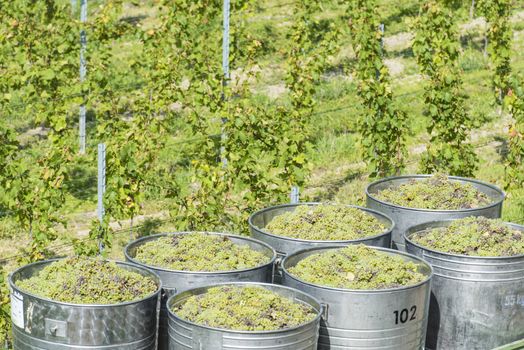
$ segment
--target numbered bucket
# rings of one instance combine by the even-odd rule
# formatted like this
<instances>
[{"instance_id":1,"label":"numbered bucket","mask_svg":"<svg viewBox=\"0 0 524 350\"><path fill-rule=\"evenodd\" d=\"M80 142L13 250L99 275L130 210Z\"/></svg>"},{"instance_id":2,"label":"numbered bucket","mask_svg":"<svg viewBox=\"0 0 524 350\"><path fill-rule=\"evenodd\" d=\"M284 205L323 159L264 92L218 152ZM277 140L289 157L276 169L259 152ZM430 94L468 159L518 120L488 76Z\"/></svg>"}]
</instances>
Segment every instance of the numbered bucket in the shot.
<instances>
[{"instance_id":1,"label":"numbered bucket","mask_svg":"<svg viewBox=\"0 0 524 350\"><path fill-rule=\"evenodd\" d=\"M283 285L298 289L318 299L326 310L321 321L319 343L318 350L361 350L365 349L414 350L424 349L430 297L430 283L432 275L432 269L427 263L415 256L389 249L377 247L373 248L415 263L419 266L419 272L423 273L426 278L421 282L414 285L391 289L375 290L352 290L322 286L303 281L289 273L288 270L310 255L326 252L340 247L327 247L310 249L295 253L285 258L282 263L283 277Z\"/></svg>"},{"instance_id":2,"label":"numbered bucket","mask_svg":"<svg viewBox=\"0 0 524 350\"><path fill-rule=\"evenodd\" d=\"M366 189L366 197L367 207L382 213L392 218L395 224L392 234L392 244L393 248L405 251L404 233L412 226L433 221L464 218L470 216L483 216L489 218L500 218L502 210L502 204L505 196L503 191L493 185L476 180L460 177L448 176L449 179L460 182L470 184L480 191L486 194L491 201L489 205L477 208L456 210L437 210L410 208L388 203L376 198L376 194L380 191L386 189L396 187L413 180L423 180L431 177L433 175L409 175L407 176L397 176L378 180L368 185Z\"/></svg>"},{"instance_id":3,"label":"numbered bucket","mask_svg":"<svg viewBox=\"0 0 524 350\"><path fill-rule=\"evenodd\" d=\"M434 271L427 339L427 350L489 350L524 338L524 255L508 257L482 257L458 255L440 252L416 244L409 238L416 233L428 229L450 225L452 220L422 224L411 228L406 235L407 251L421 257L433 267ZM524 225L507 224L514 229L524 232Z\"/></svg>"},{"instance_id":4,"label":"numbered bucket","mask_svg":"<svg viewBox=\"0 0 524 350\"><path fill-rule=\"evenodd\" d=\"M160 298L161 284L159 277L151 271L126 263L116 262L119 267L129 270L154 279L158 284L158 290L153 294L141 300L124 303L108 305L84 305L59 302L39 297L21 290L15 285L19 281L32 277L42 269L56 260L48 260L27 265L15 271L10 277L13 335L14 350L95 350L99 349L116 350L156 350L158 311Z\"/></svg>"},{"instance_id":5,"label":"numbered bucket","mask_svg":"<svg viewBox=\"0 0 524 350\"><path fill-rule=\"evenodd\" d=\"M317 350L317 346L320 317L322 310L320 303L314 298L300 291L279 285L259 283L234 283L230 284L221 284L193 289L176 295L169 299L168 303L169 317L169 350L279 350ZM314 319L300 326L286 329L271 331L239 331L215 328L199 325L178 317L172 310L173 306L183 303L186 299L192 296L204 294L211 288L218 286L228 286L260 286L287 298L311 306L315 311L317 315Z\"/></svg>"},{"instance_id":6,"label":"numbered bucket","mask_svg":"<svg viewBox=\"0 0 524 350\"><path fill-rule=\"evenodd\" d=\"M162 268L145 264L135 259L137 249L142 245L148 242L167 236L180 235L186 234L189 232L179 232L177 233L169 233L159 234L138 239L128 245L125 249L126 260L133 263L153 271L159 275L163 285L159 327L159 349L164 350L168 348L168 312L166 308L166 301L174 294L194 288L209 285L226 282L238 282L242 281L257 282L272 282L273 269L276 258L276 253L269 245L247 237L218 233L206 233L209 234L227 237L235 244L246 245L255 250L261 252L268 257L268 262L259 266L253 268L241 270L208 272L192 271L179 271Z\"/></svg>"}]
</instances>

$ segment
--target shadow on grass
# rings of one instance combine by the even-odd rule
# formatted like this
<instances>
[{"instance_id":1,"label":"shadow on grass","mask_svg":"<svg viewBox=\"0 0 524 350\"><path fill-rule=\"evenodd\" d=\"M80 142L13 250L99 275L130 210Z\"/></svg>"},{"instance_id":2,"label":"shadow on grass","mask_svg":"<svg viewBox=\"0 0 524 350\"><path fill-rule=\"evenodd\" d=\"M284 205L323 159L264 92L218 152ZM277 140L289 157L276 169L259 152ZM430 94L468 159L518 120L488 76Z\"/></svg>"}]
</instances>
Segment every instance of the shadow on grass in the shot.
<instances>
[{"instance_id":1,"label":"shadow on grass","mask_svg":"<svg viewBox=\"0 0 524 350\"><path fill-rule=\"evenodd\" d=\"M96 195L97 191L97 174L96 169L89 169L84 165L80 164L76 164L69 172L67 179L65 182L65 186L70 194L74 197L80 200L86 200L92 198Z\"/></svg>"},{"instance_id":2,"label":"shadow on grass","mask_svg":"<svg viewBox=\"0 0 524 350\"><path fill-rule=\"evenodd\" d=\"M136 233L136 237L139 238L149 236L160 232L158 230L164 222L161 219L157 218L148 218L143 221L139 227L137 227Z\"/></svg>"},{"instance_id":3,"label":"shadow on grass","mask_svg":"<svg viewBox=\"0 0 524 350\"><path fill-rule=\"evenodd\" d=\"M392 25L392 24L401 23L404 21L404 18L409 17L417 16L419 12L420 6L419 2L415 1L413 3L406 7L402 8L397 12L395 12L388 16L383 21L386 27L386 28Z\"/></svg>"},{"instance_id":4,"label":"shadow on grass","mask_svg":"<svg viewBox=\"0 0 524 350\"><path fill-rule=\"evenodd\" d=\"M318 202L329 201L333 200L340 189L342 187L347 183L352 181L362 176L364 173L360 171L357 171L346 174L343 178L330 182L326 183L322 192L318 195L313 197L313 201Z\"/></svg>"},{"instance_id":5,"label":"shadow on grass","mask_svg":"<svg viewBox=\"0 0 524 350\"><path fill-rule=\"evenodd\" d=\"M507 160L507 156L509 152L509 147L507 138L500 136L495 136L494 139L499 142L501 142L501 144L497 146L496 147L496 151L501 157L501 161L504 162Z\"/></svg>"}]
</instances>

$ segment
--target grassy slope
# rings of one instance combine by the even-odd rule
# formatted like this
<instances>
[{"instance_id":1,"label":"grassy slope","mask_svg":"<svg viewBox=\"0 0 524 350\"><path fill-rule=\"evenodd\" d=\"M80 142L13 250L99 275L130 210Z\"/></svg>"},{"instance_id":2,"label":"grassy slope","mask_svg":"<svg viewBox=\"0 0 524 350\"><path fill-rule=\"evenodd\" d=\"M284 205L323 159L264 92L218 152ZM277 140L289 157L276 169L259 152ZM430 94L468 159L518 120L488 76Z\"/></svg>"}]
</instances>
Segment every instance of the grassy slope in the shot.
<instances>
[{"instance_id":1,"label":"grassy slope","mask_svg":"<svg viewBox=\"0 0 524 350\"><path fill-rule=\"evenodd\" d=\"M353 60L350 38L344 37L341 41L341 53L333 59L332 67L325 75L317 93L318 105L313 120L315 127L315 137L314 148L309 156L314 168L312 175L304 192L306 196L318 200L333 200L348 203L363 203L363 190L368 180L366 166L361 161L356 128L360 107L351 73L341 67L350 67ZM483 146L477 149L481 162L476 176L481 179L502 185L504 173L503 156L505 129L507 117L499 116L491 103L489 60L482 53L482 26L469 23L467 9L460 9L456 13L461 29L464 53L460 62L464 71L465 91L468 96L468 106L478 122L479 128L473 132L472 141ZM417 160L428 137L425 130L428 121L424 116L422 96L424 83L418 73L418 68L410 50L409 19L418 13L418 0L401 1L380 0L381 13L386 26L385 39L386 58L392 72L395 95L398 103L409 113L411 130L408 140L410 151L407 173L417 172ZM258 10L250 14L248 21L250 31L264 42L266 54L259 59L262 79L252 88L260 95L255 97L265 102L286 101L283 78L284 72L283 53L286 47L286 33L291 25L292 7L290 1L268 0L258 0ZM70 224L67 230L73 236L79 231L84 232L93 216L96 205L96 171L94 158L87 158L76 167L73 179L70 183L70 193L64 212ZM124 41L115 43L115 63L122 78L115 80L115 84L124 88L129 85L139 83L138 78L126 67L126 60L141 49L132 38L128 38ZM524 17L520 8L519 16L515 17L514 70L524 70L523 48L524 44ZM126 16L139 18L144 28L154 27L158 10L153 4L145 3L139 7L126 5ZM524 190L509 193L504 212L504 219L512 221L524 221L523 209L516 204L524 198ZM4 218L3 232L0 237L0 257L17 253L17 244L12 244L11 237L16 230L16 225ZM186 142L175 131L170 148L161 155L162 162L172 164L178 161L173 150ZM143 209L146 214L156 213L165 208L164 201L151 199ZM328 5L318 17L323 19L336 18L342 14L341 8ZM34 126L29 119L17 118L13 120L21 131ZM114 257L119 257L119 247L129 239L126 233L117 237ZM161 223L155 219L148 223L157 228ZM38 144L33 144L33 148L38 152Z\"/></svg>"}]
</instances>

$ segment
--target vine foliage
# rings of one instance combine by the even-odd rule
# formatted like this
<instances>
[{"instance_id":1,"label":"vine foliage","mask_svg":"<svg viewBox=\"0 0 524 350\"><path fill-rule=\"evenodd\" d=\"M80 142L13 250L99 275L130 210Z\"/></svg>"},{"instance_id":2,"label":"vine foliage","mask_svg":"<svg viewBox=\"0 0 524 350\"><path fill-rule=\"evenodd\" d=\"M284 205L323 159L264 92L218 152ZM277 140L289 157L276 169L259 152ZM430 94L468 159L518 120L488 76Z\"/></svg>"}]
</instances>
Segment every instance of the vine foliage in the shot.
<instances>
[{"instance_id":1,"label":"vine foliage","mask_svg":"<svg viewBox=\"0 0 524 350\"><path fill-rule=\"evenodd\" d=\"M0 347L2 347L8 343L11 331L10 316L10 307L9 290L7 284L7 275L4 271L2 267L0 267Z\"/></svg>"},{"instance_id":2,"label":"vine foliage","mask_svg":"<svg viewBox=\"0 0 524 350\"><path fill-rule=\"evenodd\" d=\"M311 119L316 105L315 96L318 84L324 71L328 66L331 59L340 49L338 42L341 32L336 22L329 22L327 29L322 29L323 24L316 16L321 9L321 5L318 1L308 0L298 0L295 4L295 17L289 36L291 43L290 50L287 54L286 86L290 95L291 107L279 119L279 126L283 131L280 137L287 141L279 156L285 172L288 184L300 186L304 184L310 169L306 159L306 155L311 146Z\"/></svg>"},{"instance_id":3,"label":"vine foliage","mask_svg":"<svg viewBox=\"0 0 524 350\"><path fill-rule=\"evenodd\" d=\"M111 81L117 74L112 63L115 58L113 42L125 36L135 35L135 28L121 20L123 1L113 1L101 6L87 24L91 44L88 50L89 73L83 88L88 98L86 102L90 109L96 113L96 129L95 138L106 145L106 189L103 200L105 213L103 221L93 220L90 232L91 240L86 243L75 240L76 253L91 255L99 253L99 248L108 249L112 246L113 234L109 224L110 220L133 220L141 211L145 196L146 187L150 184L151 176L159 151L163 148L164 130L160 114L165 110L167 98L165 94L160 93L159 89L166 85L157 86L155 81L146 80L141 90L129 92L123 91ZM137 58L133 67L141 73L150 67L151 62L144 55Z\"/></svg>"},{"instance_id":4,"label":"vine foliage","mask_svg":"<svg viewBox=\"0 0 524 350\"><path fill-rule=\"evenodd\" d=\"M472 120L465 106L465 99L462 89L462 73L458 65L459 51L458 35L453 20L453 13L450 7L452 1L442 0L429 0L422 5L421 14L415 23L415 37L413 45L413 50L422 72L427 80L424 96L427 114L430 118L430 123L428 129L430 136L430 142L421 160L421 171L431 173L439 171L461 176L471 176L477 168L477 158L473 146L467 142L469 133L472 126Z\"/></svg>"},{"instance_id":5,"label":"vine foliage","mask_svg":"<svg viewBox=\"0 0 524 350\"><path fill-rule=\"evenodd\" d=\"M510 83L512 87L508 92L506 97L506 101L509 111L513 118L509 130L509 141L508 154L506 160L506 188L521 188L524 184L524 82L524 77L520 76L514 76Z\"/></svg>"},{"instance_id":6,"label":"vine foliage","mask_svg":"<svg viewBox=\"0 0 524 350\"><path fill-rule=\"evenodd\" d=\"M350 21L351 32L353 39L353 47L357 57L356 74L358 81L358 93L364 106L364 112L360 122L360 130L363 137L364 157L371 166L371 176L383 176L399 174L404 167L406 150L405 137L408 128L406 113L395 104L391 86L389 70L383 61L381 43L383 35L379 28L380 22L376 2L367 0L352 0L347 11Z\"/></svg>"},{"instance_id":7,"label":"vine foliage","mask_svg":"<svg viewBox=\"0 0 524 350\"><path fill-rule=\"evenodd\" d=\"M512 34L510 19L513 2L512 0L479 0L479 5L480 13L486 17L488 24L487 36L489 44L488 49L492 63L494 74L492 82L496 100L498 104L502 105L504 96L506 96L510 87L511 65L511 52Z\"/></svg>"},{"instance_id":8,"label":"vine foliage","mask_svg":"<svg viewBox=\"0 0 524 350\"><path fill-rule=\"evenodd\" d=\"M56 239L56 225L65 223L57 213L65 201L64 183L71 155L67 140L69 134L68 116L74 101L65 97L80 89L74 78L78 71L76 52L79 46L72 36L78 26L69 16L70 12L67 5L50 1L39 0L30 2L22 1L3 2L0 14L0 68L3 78L0 84L0 105L2 112L11 117L28 115L35 116L33 120L47 129L49 144L36 154L22 150L14 130L6 131L7 126L0 127L2 135L6 142L0 145L6 156L0 177L4 186L2 195L3 207L9 210L24 231L29 232L31 244L28 250L28 261L33 261L45 257L47 243Z\"/></svg>"}]
</instances>

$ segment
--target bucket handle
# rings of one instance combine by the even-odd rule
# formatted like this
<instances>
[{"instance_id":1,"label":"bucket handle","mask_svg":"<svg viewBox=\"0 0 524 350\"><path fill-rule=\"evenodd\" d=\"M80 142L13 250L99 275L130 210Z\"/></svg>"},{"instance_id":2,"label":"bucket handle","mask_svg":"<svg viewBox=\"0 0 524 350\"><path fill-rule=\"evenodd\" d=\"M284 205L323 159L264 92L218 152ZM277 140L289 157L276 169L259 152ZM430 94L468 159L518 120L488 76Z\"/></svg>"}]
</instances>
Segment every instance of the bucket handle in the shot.
<instances>
[{"instance_id":1,"label":"bucket handle","mask_svg":"<svg viewBox=\"0 0 524 350\"><path fill-rule=\"evenodd\" d=\"M328 320L328 318L329 304L324 303L320 303L321 309L320 311L322 319L327 322Z\"/></svg>"},{"instance_id":2,"label":"bucket handle","mask_svg":"<svg viewBox=\"0 0 524 350\"><path fill-rule=\"evenodd\" d=\"M45 318L45 335L60 338L66 338L68 333L68 326L67 321L56 320L47 318Z\"/></svg>"},{"instance_id":3,"label":"bucket handle","mask_svg":"<svg viewBox=\"0 0 524 350\"><path fill-rule=\"evenodd\" d=\"M278 276L281 278L282 278L283 274L283 270L282 265L283 257L280 256L276 258L274 263L272 269L271 283L275 284L275 277Z\"/></svg>"}]
</instances>

